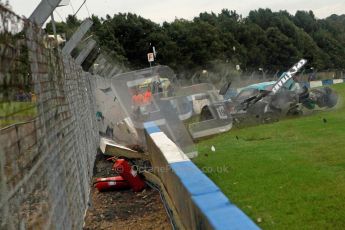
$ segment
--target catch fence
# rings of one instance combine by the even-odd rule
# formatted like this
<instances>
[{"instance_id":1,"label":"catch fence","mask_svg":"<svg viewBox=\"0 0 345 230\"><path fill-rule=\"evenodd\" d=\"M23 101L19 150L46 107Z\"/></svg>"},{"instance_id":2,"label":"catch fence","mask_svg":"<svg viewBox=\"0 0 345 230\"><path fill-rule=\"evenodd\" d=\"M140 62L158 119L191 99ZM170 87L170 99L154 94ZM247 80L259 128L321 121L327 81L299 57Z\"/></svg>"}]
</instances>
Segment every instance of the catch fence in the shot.
<instances>
[{"instance_id":1,"label":"catch fence","mask_svg":"<svg viewBox=\"0 0 345 230\"><path fill-rule=\"evenodd\" d=\"M22 19L5 6L0 5L0 229L78 229L82 227L84 214L88 204L90 181L99 137L96 118L96 108L93 91L95 83L92 75L83 71L70 56L63 56L60 50L54 42L49 41L43 31L30 23Z\"/></svg>"}]
</instances>

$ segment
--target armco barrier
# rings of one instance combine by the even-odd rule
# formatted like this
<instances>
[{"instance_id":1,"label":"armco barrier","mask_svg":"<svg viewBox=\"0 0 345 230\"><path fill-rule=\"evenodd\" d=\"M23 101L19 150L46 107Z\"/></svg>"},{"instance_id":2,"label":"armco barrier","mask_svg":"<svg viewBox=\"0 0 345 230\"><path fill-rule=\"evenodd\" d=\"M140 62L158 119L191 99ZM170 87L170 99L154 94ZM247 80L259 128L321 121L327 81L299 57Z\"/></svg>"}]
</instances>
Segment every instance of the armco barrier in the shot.
<instances>
[{"instance_id":1,"label":"armco barrier","mask_svg":"<svg viewBox=\"0 0 345 230\"><path fill-rule=\"evenodd\" d=\"M174 204L182 223L186 229L259 229L252 220L247 217L240 209L230 202L215 184L191 162L189 158L179 149L177 145L168 138L159 128L156 124L152 122L144 123L148 148L152 165L155 173L162 181Z\"/></svg>"}]
</instances>

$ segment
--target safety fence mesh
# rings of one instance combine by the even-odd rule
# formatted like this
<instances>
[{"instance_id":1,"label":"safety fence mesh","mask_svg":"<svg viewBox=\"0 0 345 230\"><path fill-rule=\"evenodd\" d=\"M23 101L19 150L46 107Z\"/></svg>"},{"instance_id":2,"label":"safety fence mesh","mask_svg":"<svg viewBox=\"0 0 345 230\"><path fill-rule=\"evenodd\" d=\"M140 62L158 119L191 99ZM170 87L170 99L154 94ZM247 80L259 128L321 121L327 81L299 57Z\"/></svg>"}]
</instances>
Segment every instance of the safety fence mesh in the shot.
<instances>
[{"instance_id":1,"label":"safety fence mesh","mask_svg":"<svg viewBox=\"0 0 345 230\"><path fill-rule=\"evenodd\" d=\"M82 227L84 214L88 204L89 184L92 173L94 159L98 143L98 130L97 126L94 95L95 82L92 75L83 71L70 56L63 56L55 44L47 42L43 31L23 20L1 4L0 9L0 229L78 229Z\"/></svg>"}]
</instances>

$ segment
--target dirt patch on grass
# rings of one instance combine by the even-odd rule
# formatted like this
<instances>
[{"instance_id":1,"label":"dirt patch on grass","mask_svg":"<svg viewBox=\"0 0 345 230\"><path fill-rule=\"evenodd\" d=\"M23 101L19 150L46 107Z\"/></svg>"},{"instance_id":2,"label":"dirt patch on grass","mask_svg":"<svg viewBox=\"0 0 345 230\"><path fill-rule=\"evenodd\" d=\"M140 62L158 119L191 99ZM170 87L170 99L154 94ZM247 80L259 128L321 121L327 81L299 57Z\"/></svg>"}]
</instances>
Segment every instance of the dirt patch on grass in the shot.
<instances>
[{"instance_id":1,"label":"dirt patch on grass","mask_svg":"<svg viewBox=\"0 0 345 230\"><path fill-rule=\"evenodd\" d=\"M123 191L97 192L99 191L92 186L90 197L90 205L85 220L84 230L99 229L172 229L171 225L165 210L158 191L148 188L141 192L135 193L130 190ZM115 172L111 170L112 163L106 161L106 157L101 154L97 154L94 170L94 179L98 177L104 177L115 176Z\"/></svg>"}]
</instances>

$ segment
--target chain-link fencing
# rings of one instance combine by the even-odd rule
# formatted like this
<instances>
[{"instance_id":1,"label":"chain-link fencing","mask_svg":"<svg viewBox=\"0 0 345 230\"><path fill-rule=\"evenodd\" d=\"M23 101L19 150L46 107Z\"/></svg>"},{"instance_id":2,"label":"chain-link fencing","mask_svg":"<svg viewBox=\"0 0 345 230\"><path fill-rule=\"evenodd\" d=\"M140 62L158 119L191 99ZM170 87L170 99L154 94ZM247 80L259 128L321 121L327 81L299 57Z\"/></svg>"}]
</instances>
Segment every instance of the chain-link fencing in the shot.
<instances>
[{"instance_id":1,"label":"chain-link fencing","mask_svg":"<svg viewBox=\"0 0 345 230\"><path fill-rule=\"evenodd\" d=\"M98 141L98 131L96 117L96 107L94 97L95 80L92 75L83 71L70 56L63 56L54 42L49 42L42 30L32 25L1 5L0 10L0 180L0 229L80 229L83 224L83 218L88 205L90 182Z\"/></svg>"}]
</instances>

